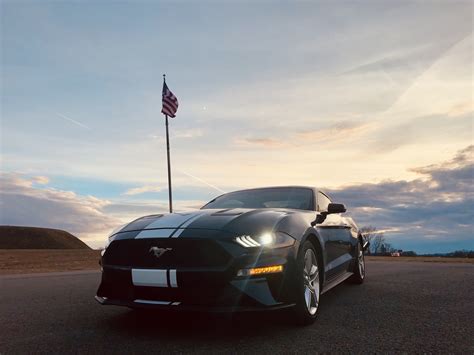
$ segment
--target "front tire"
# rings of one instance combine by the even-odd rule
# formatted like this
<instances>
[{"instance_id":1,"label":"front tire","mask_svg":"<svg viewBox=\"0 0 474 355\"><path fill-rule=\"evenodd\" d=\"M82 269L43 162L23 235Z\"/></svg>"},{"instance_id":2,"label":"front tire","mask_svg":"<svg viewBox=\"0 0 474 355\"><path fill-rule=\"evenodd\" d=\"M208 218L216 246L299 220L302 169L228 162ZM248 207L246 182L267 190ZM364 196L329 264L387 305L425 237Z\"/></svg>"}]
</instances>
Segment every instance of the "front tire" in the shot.
<instances>
[{"instance_id":1,"label":"front tire","mask_svg":"<svg viewBox=\"0 0 474 355\"><path fill-rule=\"evenodd\" d=\"M303 246L298 256L297 265L297 270L296 305L294 309L294 316L298 325L308 325L313 323L316 318L319 305L320 295L320 279L317 255L316 251L313 245L310 241L306 241Z\"/></svg>"}]
</instances>

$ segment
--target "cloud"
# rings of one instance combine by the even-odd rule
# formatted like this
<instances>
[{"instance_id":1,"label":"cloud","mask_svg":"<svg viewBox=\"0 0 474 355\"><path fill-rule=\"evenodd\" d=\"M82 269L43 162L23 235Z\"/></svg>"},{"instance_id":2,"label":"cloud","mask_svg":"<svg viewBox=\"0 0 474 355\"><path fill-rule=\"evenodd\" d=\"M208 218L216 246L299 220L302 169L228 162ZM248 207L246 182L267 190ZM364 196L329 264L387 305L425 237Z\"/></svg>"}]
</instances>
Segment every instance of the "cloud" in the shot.
<instances>
[{"instance_id":1,"label":"cloud","mask_svg":"<svg viewBox=\"0 0 474 355\"><path fill-rule=\"evenodd\" d=\"M39 182L49 181L48 177L28 177L22 174L12 173L5 173L0 176L0 225L12 225L31 226L62 229L75 235L92 247L102 247L108 234L118 226L145 215L168 212L167 199L141 200L134 201L129 199L122 201L117 200L111 201L91 196L83 196L70 191L61 190L35 185ZM174 199L174 206L176 211L183 211L200 208L204 202L200 200L193 200L194 197L189 194L190 199ZM140 190L154 190L149 186L135 188L136 192Z\"/></svg>"},{"instance_id":2,"label":"cloud","mask_svg":"<svg viewBox=\"0 0 474 355\"><path fill-rule=\"evenodd\" d=\"M147 185L143 186L129 189L123 194L126 195L130 195L128 196L143 194L143 193L154 192L158 192L162 191L161 187L152 185Z\"/></svg>"},{"instance_id":3,"label":"cloud","mask_svg":"<svg viewBox=\"0 0 474 355\"><path fill-rule=\"evenodd\" d=\"M234 140L237 145L246 146L258 146L268 148L277 148L286 146L286 144L280 140L278 139L267 137L257 137L255 138L238 138Z\"/></svg>"},{"instance_id":4,"label":"cloud","mask_svg":"<svg viewBox=\"0 0 474 355\"><path fill-rule=\"evenodd\" d=\"M0 176L0 197L1 205L0 224L7 225L21 225L64 229L79 237L86 242L90 242L100 234L105 239L105 234L123 222L122 221L103 212L103 209L111 202L90 196L81 196L69 191L65 191L48 188L37 188L33 186L34 183L47 181L46 177L29 178L19 174L7 173Z\"/></svg>"},{"instance_id":5,"label":"cloud","mask_svg":"<svg viewBox=\"0 0 474 355\"><path fill-rule=\"evenodd\" d=\"M433 164L428 166L410 169L413 171L422 174L435 174L444 171L454 169L461 169L472 164L474 159L474 144L467 147L457 152L457 153L452 159L441 164Z\"/></svg>"},{"instance_id":6,"label":"cloud","mask_svg":"<svg viewBox=\"0 0 474 355\"><path fill-rule=\"evenodd\" d=\"M388 111L392 106L397 104L397 101L415 85L425 72L429 72L436 63L444 60L450 56L452 51L455 50L472 36L472 32L469 28L465 28L464 31L454 34L448 39L441 39L433 43L406 49L396 52L386 52L382 58L378 58L368 63L362 64L343 73L343 75L359 75L363 78L368 78L375 75L381 80L386 82L387 87L392 87L395 89L386 109Z\"/></svg>"},{"instance_id":7,"label":"cloud","mask_svg":"<svg viewBox=\"0 0 474 355\"><path fill-rule=\"evenodd\" d=\"M132 201L127 200L125 201L115 201L105 206L102 211L107 214L118 218L125 222L131 221L139 217L147 215L163 213L168 213L168 201L164 200L154 200L142 201L144 200ZM201 208L203 204L203 202L199 200L174 200L173 205L175 212L181 212L191 210L195 210Z\"/></svg>"},{"instance_id":8,"label":"cloud","mask_svg":"<svg viewBox=\"0 0 474 355\"><path fill-rule=\"evenodd\" d=\"M204 134L203 130L198 128L195 128L191 129L176 130L171 134L172 138L191 138L202 137Z\"/></svg>"},{"instance_id":9,"label":"cloud","mask_svg":"<svg viewBox=\"0 0 474 355\"><path fill-rule=\"evenodd\" d=\"M447 113L449 117L456 117L454 118L461 116L461 117L466 114L471 114L471 118L474 111L474 100L469 100L471 101L466 101L458 103L452 106L448 113Z\"/></svg>"},{"instance_id":10,"label":"cloud","mask_svg":"<svg viewBox=\"0 0 474 355\"><path fill-rule=\"evenodd\" d=\"M444 141L447 137L455 137L460 142L469 142L472 138L471 132L466 129L472 123L472 113L466 111L455 117L453 112L449 111L444 113L418 116L399 122L388 122L378 130L376 135L367 139L368 144L367 149L369 154L377 154L388 153L408 145L434 144L434 141L440 142Z\"/></svg>"},{"instance_id":11,"label":"cloud","mask_svg":"<svg viewBox=\"0 0 474 355\"><path fill-rule=\"evenodd\" d=\"M385 181L375 184L359 184L329 191L334 200L341 201L347 204L350 211L360 225L373 225L390 235L395 246L406 245L426 250L443 245L445 249L474 248L474 184L474 145L461 150L451 159L440 164L411 169L419 174L419 178L411 181Z\"/></svg>"},{"instance_id":12,"label":"cloud","mask_svg":"<svg viewBox=\"0 0 474 355\"><path fill-rule=\"evenodd\" d=\"M240 146L256 147L272 149L279 148L283 148L291 146L296 147L301 147L302 145L294 142L302 142L306 146L313 144L325 144L340 143L343 139L344 141L353 140L362 137L375 128L375 124L371 123L350 121L344 120L326 127L293 132L288 128L285 134L285 139L267 136L261 137L254 137L238 138L234 139L235 143Z\"/></svg>"},{"instance_id":13,"label":"cloud","mask_svg":"<svg viewBox=\"0 0 474 355\"><path fill-rule=\"evenodd\" d=\"M363 135L367 133L372 129L374 125L369 123L365 123L346 121L342 121L328 127L314 130L310 130L298 133L297 137L301 139L306 139L312 141L319 141L316 143L320 143L320 141L330 142L337 142L343 139L344 140L352 139Z\"/></svg>"},{"instance_id":14,"label":"cloud","mask_svg":"<svg viewBox=\"0 0 474 355\"><path fill-rule=\"evenodd\" d=\"M50 180L49 179L48 177L44 176L33 176L31 180L35 183L37 184L44 185L48 184Z\"/></svg>"},{"instance_id":15,"label":"cloud","mask_svg":"<svg viewBox=\"0 0 474 355\"><path fill-rule=\"evenodd\" d=\"M384 231L389 240L395 247L407 250L413 249L419 252L435 252L466 248L473 249L474 225L474 144L458 151L452 158L440 163L411 169L419 177L410 181L385 180L378 183L365 183L327 190L334 200L347 204L349 212L360 226L372 225ZM64 229L73 233L89 244L96 246L102 245L106 234L118 225L143 215L168 212L166 197L160 197L155 200L142 200L110 201L90 196L82 196L70 191L59 190L35 185L41 182L46 183L49 179L43 176L29 177L19 174L2 174L0 187L1 207L0 224L40 226ZM203 189L194 187L176 193L184 197L175 200L175 208L180 211L199 208L203 203L203 196L195 193ZM133 193L154 190L156 186L146 185L128 190Z\"/></svg>"}]
</instances>

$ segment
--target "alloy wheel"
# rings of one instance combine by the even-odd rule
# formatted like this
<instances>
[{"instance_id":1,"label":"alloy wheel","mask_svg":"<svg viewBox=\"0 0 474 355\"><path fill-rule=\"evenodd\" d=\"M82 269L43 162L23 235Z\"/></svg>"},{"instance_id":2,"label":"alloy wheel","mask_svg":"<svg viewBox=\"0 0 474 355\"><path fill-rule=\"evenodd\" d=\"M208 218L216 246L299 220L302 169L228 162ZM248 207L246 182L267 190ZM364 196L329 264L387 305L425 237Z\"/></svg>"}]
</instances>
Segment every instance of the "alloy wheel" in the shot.
<instances>
[{"instance_id":1,"label":"alloy wheel","mask_svg":"<svg viewBox=\"0 0 474 355\"><path fill-rule=\"evenodd\" d=\"M311 249L307 249L305 255L304 260L305 266L303 271L304 287L304 294L306 306L309 314L314 315L317 310L319 302L320 291L319 272L317 264L317 260L314 251Z\"/></svg>"},{"instance_id":2,"label":"alloy wheel","mask_svg":"<svg viewBox=\"0 0 474 355\"><path fill-rule=\"evenodd\" d=\"M358 257L358 261L359 273L361 278L364 278L365 274L365 264L364 255L362 250L360 250L359 253Z\"/></svg>"}]
</instances>

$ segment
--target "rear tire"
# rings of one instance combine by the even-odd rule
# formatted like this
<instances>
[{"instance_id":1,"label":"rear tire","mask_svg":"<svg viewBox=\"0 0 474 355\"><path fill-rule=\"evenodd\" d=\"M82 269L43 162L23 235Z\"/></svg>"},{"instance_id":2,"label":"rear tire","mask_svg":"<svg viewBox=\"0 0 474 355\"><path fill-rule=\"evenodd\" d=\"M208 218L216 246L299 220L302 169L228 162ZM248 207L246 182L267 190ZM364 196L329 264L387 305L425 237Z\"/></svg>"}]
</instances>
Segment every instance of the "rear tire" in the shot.
<instances>
[{"instance_id":1,"label":"rear tire","mask_svg":"<svg viewBox=\"0 0 474 355\"><path fill-rule=\"evenodd\" d=\"M312 324L316 320L320 297L320 279L317 255L316 249L310 241L306 241L303 246L298 256L296 271L297 284L296 291L296 305L293 310L293 318L297 324L302 326Z\"/></svg>"},{"instance_id":2,"label":"rear tire","mask_svg":"<svg viewBox=\"0 0 474 355\"><path fill-rule=\"evenodd\" d=\"M348 279L352 283L358 284L362 284L364 282L365 276L365 259L362 247L360 243L358 243L357 246L356 254L357 256L354 265L353 275Z\"/></svg>"}]
</instances>

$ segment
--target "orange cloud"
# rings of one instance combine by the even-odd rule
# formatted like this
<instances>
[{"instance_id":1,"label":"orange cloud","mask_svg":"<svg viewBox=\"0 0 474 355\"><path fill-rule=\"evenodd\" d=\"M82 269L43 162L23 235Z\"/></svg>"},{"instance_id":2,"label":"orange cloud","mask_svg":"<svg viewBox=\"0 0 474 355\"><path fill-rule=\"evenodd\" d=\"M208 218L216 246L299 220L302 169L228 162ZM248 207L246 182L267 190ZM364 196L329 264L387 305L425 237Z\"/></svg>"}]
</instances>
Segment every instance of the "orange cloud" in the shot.
<instances>
[{"instance_id":1,"label":"orange cloud","mask_svg":"<svg viewBox=\"0 0 474 355\"><path fill-rule=\"evenodd\" d=\"M363 123L346 121L342 121L328 127L319 129L302 132L297 134L298 138L322 141L338 141L342 139L354 138L359 137L365 134L372 129L374 125L370 123Z\"/></svg>"},{"instance_id":2,"label":"orange cloud","mask_svg":"<svg viewBox=\"0 0 474 355\"><path fill-rule=\"evenodd\" d=\"M235 142L240 145L255 146L261 146L265 147L274 148L286 146L287 145L283 142L279 140L272 138L260 137L262 138L248 138L236 139Z\"/></svg>"}]
</instances>

